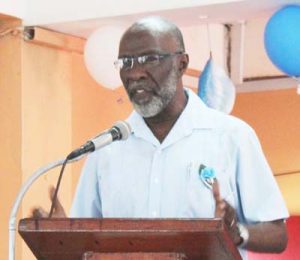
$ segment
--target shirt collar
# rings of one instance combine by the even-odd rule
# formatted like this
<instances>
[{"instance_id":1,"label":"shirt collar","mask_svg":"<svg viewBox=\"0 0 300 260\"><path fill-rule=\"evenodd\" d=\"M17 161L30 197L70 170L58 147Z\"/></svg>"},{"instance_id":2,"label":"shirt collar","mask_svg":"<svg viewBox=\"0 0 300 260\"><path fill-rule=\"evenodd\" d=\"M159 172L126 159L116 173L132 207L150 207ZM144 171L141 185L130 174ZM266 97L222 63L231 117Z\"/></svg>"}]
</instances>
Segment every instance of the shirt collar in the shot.
<instances>
[{"instance_id":1,"label":"shirt collar","mask_svg":"<svg viewBox=\"0 0 300 260\"><path fill-rule=\"evenodd\" d=\"M215 128L216 124L215 117L221 113L217 111L206 106L204 102L201 100L199 96L194 93L191 89L184 89L187 91L188 95L189 98L188 103L181 115L182 120L183 120L186 126L192 130L195 129L208 129Z\"/></svg>"},{"instance_id":2,"label":"shirt collar","mask_svg":"<svg viewBox=\"0 0 300 260\"><path fill-rule=\"evenodd\" d=\"M192 90L185 88L185 90L188 96L188 102L185 108L170 132L164 141L163 144L172 142L190 134L191 134L194 129L209 129L214 128L216 124L216 120L214 114L220 113L216 111L207 107L203 102ZM127 120L131 127L135 136L142 138L152 143L156 146L161 144L159 142L148 127L143 118L135 111L133 111Z\"/></svg>"}]
</instances>

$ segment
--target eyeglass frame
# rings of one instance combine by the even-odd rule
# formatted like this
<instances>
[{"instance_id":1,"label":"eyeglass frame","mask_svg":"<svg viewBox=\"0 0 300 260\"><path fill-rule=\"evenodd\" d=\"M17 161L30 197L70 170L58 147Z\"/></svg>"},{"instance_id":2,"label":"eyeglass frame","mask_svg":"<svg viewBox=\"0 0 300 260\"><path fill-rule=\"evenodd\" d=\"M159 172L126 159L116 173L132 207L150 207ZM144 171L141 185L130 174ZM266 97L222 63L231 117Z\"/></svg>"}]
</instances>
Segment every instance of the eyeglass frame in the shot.
<instances>
[{"instance_id":1,"label":"eyeglass frame","mask_svg":"<svg viewBox=\"0 0 300 260\"><path fill-rule=\"evenodd\" d=\"M145 57L153 56L157 57L157 61L158 63L154 65L154 64L151 66L155 66L159 64L160 62L160 60L177 55L181 55L186 53L183 51L179 51L175 52L162 54L147 54L136 56L124 56L126 57L119 58L113 63L116 69L121 70L128 70L133 68L135 62L142 66L147 65L146 62ZM131 61L131 66L129 67L124 68L124 59L127 59Z\"/></svg>"}]
</instances>

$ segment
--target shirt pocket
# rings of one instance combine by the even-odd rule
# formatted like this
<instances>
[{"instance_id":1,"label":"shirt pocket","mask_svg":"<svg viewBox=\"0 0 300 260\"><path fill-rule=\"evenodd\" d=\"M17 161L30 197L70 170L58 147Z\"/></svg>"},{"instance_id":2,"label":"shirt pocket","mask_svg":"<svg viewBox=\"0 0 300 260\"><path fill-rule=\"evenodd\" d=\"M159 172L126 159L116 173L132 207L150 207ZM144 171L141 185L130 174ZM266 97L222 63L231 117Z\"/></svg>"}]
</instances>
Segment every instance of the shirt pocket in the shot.
<instances>
[{"instance_id":1,"label":"shirt pocket","mask_svg":"<svg viewBox=\"0 0 300 260\"><path fill-rule=\"evenodd\" d=\"M202 180L199 173L199 170L201 163L193 161L188 164L187 168L186 183L186 197L185 206L186 204L184 215L189 218L213 218L214 216L215 204L212 191Z\"/></svg>"},{"instance_id":2,"label":"shirt pocket","mask_svg":"<svg viewBox=\"0 0 300 260\"><path fill-rule=\"evenodd\" d=\"M203 218L213 218L215 210L215 201L213 195L212 188L206 184L204 179L200 177L200 167L202 163L195 161L190 162L187 168L187 174L186 197L186 204L187 206L185 210L186 217ZM230 180L230 176L225 167L219 166L213 166L204 164L205 166L213 168L215 172L216 177L218 181L220 190L221 197L227 201L231 205L235 208L234 201L234 194Z\"/></svg>"}]
</instances>

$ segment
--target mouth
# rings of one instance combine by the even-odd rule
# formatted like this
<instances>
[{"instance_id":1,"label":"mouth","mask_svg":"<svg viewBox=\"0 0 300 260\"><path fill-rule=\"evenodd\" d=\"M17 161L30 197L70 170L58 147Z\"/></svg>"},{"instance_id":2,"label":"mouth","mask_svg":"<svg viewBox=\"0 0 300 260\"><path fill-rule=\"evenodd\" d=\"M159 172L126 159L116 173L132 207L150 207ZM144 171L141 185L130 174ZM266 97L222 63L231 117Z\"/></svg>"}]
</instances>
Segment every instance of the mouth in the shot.
<instances>
[{"instance_id":1,"label":"mouth","mask_svg":"<svg viewBox=\"0 0 300 260\"><path fill-rule=\"evenodd\" d=\"M143 89L137 89L136 92L136 94L141 94L145 92L145 90Z\"/></svg>"},{"instance_id":2,"label":"mouth","mask_svg":"<svg viewBox=\"0 0 300 260\"><path fill-rule=\"evenodd\" d=\"M154 94L152 90L143 86L134 87L130 86L127 91L131 101L137 104L141 105L150 102Z\"/></svg>"}]
</instances>

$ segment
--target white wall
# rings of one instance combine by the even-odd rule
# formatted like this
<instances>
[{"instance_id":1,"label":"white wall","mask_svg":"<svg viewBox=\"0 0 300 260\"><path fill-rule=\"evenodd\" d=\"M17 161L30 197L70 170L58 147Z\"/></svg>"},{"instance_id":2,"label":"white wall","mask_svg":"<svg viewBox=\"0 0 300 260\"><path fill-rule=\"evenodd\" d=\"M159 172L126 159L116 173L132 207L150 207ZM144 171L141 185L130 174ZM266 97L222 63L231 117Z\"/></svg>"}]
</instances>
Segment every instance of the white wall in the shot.
<instances>
[{"instance_id":1,"label":"white wall","mask_svg":"<svg viewBox=\"0 0 300 260\"><path fill-rule=\"evenodd\" d=\"M284 74L276 68L269 59L265 50L264 43L264 32L265 26L269 18L258 18L260 19L255 19L247 21L246 26L245 33L245 37L244 44L245 42L244 51L244 78L252 77L275 76Z\"/></svg>"},{"instance_id":2,"label":"white wall","mask_svg":"<svg viewBox=\"0 0 300 260\"><path fill-rule=\"evenodd\" d=\"M202 25L186 27L181 27L186 47L186 51L189 55L190 59L189 68L195 69L201 71L202 71L206 63L209 58L209 53L211 49L212 52L212 56L215 63L225 69L225 64L226 60L224 48L225 44L225 30L223 24L210 24L207 29L207 26L202 24ZM184 76L183 81L185 85L192 87L198 87L198 79L190 77Z\"/></svg>"},{"instance_id":3,"label":"white wall","mask_svg":"<svg viewBox=\"0 0 300 260\"><path fill-rule=\"evenodd\" d=\"M24 0L1 0L0 3L0 14L3 14L13 16L22 19L25 17L26 9L26 1Z\"/></svg>"},{"instance_id":4,"label":"white wall","mask_svg":"<svg viewBox=\"0 0 300 260\"><path fill-rule=\"evenodd\" d=\"M115 0L111 1L91 0L86 1L78 0L53 0L49 1L33 0L26 0L29 7L27 11L25 21L24 19L25 24L29 25L58 23L63 22L83 20L87 19L102 18L117 16L151 12L175 9L187 7L200 6L237 2L242 0L188 0L184 1L180 0L165 1L157 0L139 0L141 1L133 0Z\"/></svg>"},{"instance_id":5,"label":"white wall","mask_svg":"<svg viewBox=\"0 0 300 260\"><path fill-rule=\"evenodd\" d=\"M209 37L207 31L207 25L202 25L186 27L181 27L182 31L185 42L186 48L187 53L194 54L190 56L190 67L201 71L209 57L210 48L211 49L215 62L222 66L224 65L224 40L225 42L224 35L224 26L221 24L210 24L208 29L209 31Z\"/></svg>"}]
</instances>

